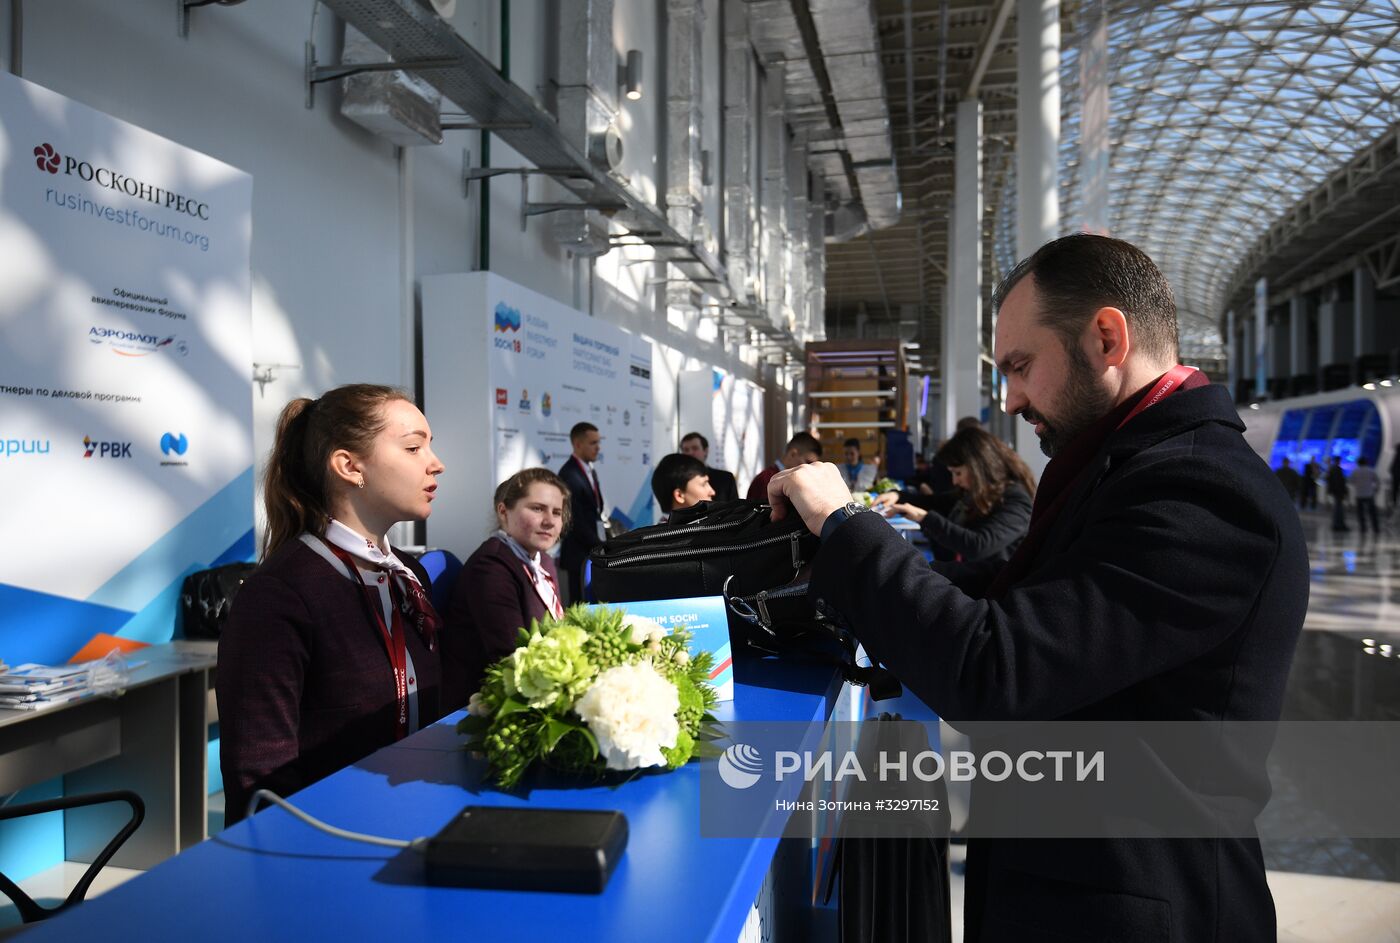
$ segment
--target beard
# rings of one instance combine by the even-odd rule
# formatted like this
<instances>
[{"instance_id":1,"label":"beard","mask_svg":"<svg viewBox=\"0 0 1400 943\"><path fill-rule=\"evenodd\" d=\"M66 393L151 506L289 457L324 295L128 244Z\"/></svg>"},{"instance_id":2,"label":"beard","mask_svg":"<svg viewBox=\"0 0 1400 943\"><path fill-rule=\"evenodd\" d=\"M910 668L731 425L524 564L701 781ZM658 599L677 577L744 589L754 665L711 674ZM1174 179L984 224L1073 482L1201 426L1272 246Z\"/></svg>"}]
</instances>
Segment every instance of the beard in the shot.
<instances>
[{"instance_id":1,"label":"beard","mask_svg":"<svg viewBox=\"0 0 1400 943\"><path fill-rule=\"evenodd\" d=\"M1051 459L1066 446L1110 411L1113 405L1113 399L1110 393L1097 383L1097 378L1087 357L1078 345L1068 348L1069 362L1068 374L1060 396L1063 411L1061 415L1052 418L1029 407L1021 412L1027 421L1044 423L1044 430L1039 435L1041 451Z\"/></svg>"}]
</instances>

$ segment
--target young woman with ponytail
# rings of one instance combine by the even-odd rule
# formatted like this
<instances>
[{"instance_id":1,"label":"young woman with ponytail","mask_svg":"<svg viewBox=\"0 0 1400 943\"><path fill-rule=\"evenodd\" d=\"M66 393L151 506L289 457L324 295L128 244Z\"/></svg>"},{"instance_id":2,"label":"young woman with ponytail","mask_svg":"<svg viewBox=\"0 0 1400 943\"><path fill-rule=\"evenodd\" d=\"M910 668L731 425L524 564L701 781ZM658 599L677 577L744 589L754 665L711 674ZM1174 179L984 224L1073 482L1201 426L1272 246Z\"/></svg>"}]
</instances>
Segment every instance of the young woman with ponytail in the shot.
<instances>
[{"instance_id":1,"label":"young woman with ponytail","mask_svg":"<svg viewBox=\"0 0 1400 943\"><path fill-rule=\"evenodd\" d=\"M387 541L387 532L396 522L426 520L443 466L432 452L430 427L422 413L399 390L359 383L331 390L318 399L294 399L282 412L263 484L267 521L261 565L240 589L220 638L217 689L227 823L242 819L251 793L264 787L286 796L439 718L438 632L441 622L424 591L429 579L414 560L398 558Z\"/></svg>"}]
</instances>

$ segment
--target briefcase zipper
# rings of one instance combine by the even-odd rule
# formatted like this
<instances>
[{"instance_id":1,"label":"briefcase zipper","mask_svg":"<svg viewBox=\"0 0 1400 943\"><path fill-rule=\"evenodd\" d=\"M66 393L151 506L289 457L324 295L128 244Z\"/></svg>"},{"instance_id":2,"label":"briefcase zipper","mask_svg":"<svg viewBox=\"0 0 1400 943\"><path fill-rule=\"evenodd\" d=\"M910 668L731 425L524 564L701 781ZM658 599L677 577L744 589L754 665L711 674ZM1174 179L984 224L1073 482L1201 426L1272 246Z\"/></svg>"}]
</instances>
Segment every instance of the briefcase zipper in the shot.
<instances>
[{"instance_id":1,"label":"briefcase zipper","mask_svg":"<svg viewBox=\"0 0 1400 943\"><path fill-rule=\"evenodd\" d=\"M680 526L672 529L648 534L641 535L642 541L674 537L677 533L706 533L740 528L752 521L756 515L752 515L740 521L699 526L689 524Z\"/></svg>"},{"instance_id":2,"label":"briefcase zipper","mask_svg":"<svg viewBox=\"0 0 1400 943\"><path fill-rule=\"evenodd\" d=\"M792 556L794 569L799 568L801 564L801 558L799 550L800 532L743 544L710 548L701 550L683 551L678 550L645 554L622 559L606 560L608 567L619 567L681 556L698 557L749 550L777 544L787 540L792 542Z\"/></svg>"}]
</instances>

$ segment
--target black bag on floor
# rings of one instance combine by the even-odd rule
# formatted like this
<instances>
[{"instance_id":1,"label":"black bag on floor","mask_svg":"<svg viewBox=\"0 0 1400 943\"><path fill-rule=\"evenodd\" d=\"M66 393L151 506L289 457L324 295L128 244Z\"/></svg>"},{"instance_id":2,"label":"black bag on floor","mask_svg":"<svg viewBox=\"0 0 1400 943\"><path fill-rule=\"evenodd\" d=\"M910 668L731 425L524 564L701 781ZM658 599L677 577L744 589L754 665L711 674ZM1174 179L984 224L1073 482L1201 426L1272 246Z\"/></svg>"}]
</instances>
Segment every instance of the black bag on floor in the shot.
<instances>
[{"instance_id":1,"label":"black bag on floor","mask_svg":"<svg viewBox=\"0 0 1400 943\"><path fill-rule=\"evenodd\" d=\"M188 639L217 640L234 598L240 586L257 567L252 563L232 563L226 565L192 573L183 580L180 599L183 638Z\"/></svg>"},{"instance_id":2,"label":"black bag on floor","mask_svg":"<svg viewBox=\"0 0 1400 943\"><path fill-rule=\"evenodd\" d=\"M736 647L764 654L812 658L842 665L846 678L854 683L869 685L876 699L900 694L899 684L883 669L857 667L855 659L856 639L818 614L799 575L815 556L821 544L796 514L774 523L768 504L744 500L722 503L705 503L673 513L667 523L634 530L597 546L590 552L592 593L601 603L723 595L727 601L731 639Z\"/></svg>"},{"instance_id":3,"label":"black bag on floor","mask_svg":"<svg viewBox=\"0 0 1400 943\"><path fill-rule=\"evenodd\" d=\"M937 811L887 811L898 806L887 803L883 811L843 812L833 868L826 891L828 901L834 889L838 893L839 943L950 943L952 938L948 840L950 826L946 783L943 778L921 785L921 800L937 804ZM929 749L928 739L920 724L901 721L900 715L884 714L865 720L858 749L863 769L876 769L880 753L913 755ZM845 798L869 801L875 809L878 801L916 798L911 783L856 783Z\"/></svg>"}]
</instances>

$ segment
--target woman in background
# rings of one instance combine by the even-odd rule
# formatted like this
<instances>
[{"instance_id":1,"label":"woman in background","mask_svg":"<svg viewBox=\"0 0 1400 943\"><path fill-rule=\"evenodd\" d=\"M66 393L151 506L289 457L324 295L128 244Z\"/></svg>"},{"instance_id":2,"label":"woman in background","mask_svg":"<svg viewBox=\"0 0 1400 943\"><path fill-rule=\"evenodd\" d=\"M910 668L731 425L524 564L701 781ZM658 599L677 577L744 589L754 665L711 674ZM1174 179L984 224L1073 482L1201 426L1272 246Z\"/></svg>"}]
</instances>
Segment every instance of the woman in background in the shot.
<instances>
[{"instance_id":1,"label":"woman in background","mask_svg":"<svg viewBox=\"0 0 1400 943\"><path fill-rule=\"evenodd\" d=\"M935 548L936 558L966 561L1007 561L1028 531L1035 485L1031 470L1017 454L993 435L980 428L969 427L958 432L939 449L935 458L947 466L961 497L946 516L910 504L896 503L893 510L920 524L921 530Z\"/></svg>"},{"instance_id":2,"label":"woman in background","mask_svg":"<svg viewBox=\"0 0 1400 943\"><path fill-rule=\"evenodd\" d=\"M424 416L401 391L359 383L331 390L316 400L294 399L282 411L263 484L267 521L261 565L239 590L220 638L216 689L221 731L221 759L229 824L244 817L252 792L263 787L286 796L437 719L440 668L435 644L440 622L423 589L428 579L414 560L397 557L386 537L397 522L426 520L443 466L431 450L432 433Z\"/></svg>"},{"instance_id":3,"label":"woman in background","mask_svg":"<svg viewBox=\"0 0 1400 943\"><path fill-rule=\"evenodd\" d=\"M494 498L498 530L471 555L456 579L448 607L442 648L444 705L449 709L460 708L479 687L487 667L517 648L519 629L547 615L563 616L557 568L549 552L558 542L569 525L570 493L567 485L555 473L543 468L529 468L515 474L498 486Z\"/></svg>"}]
</instances>

